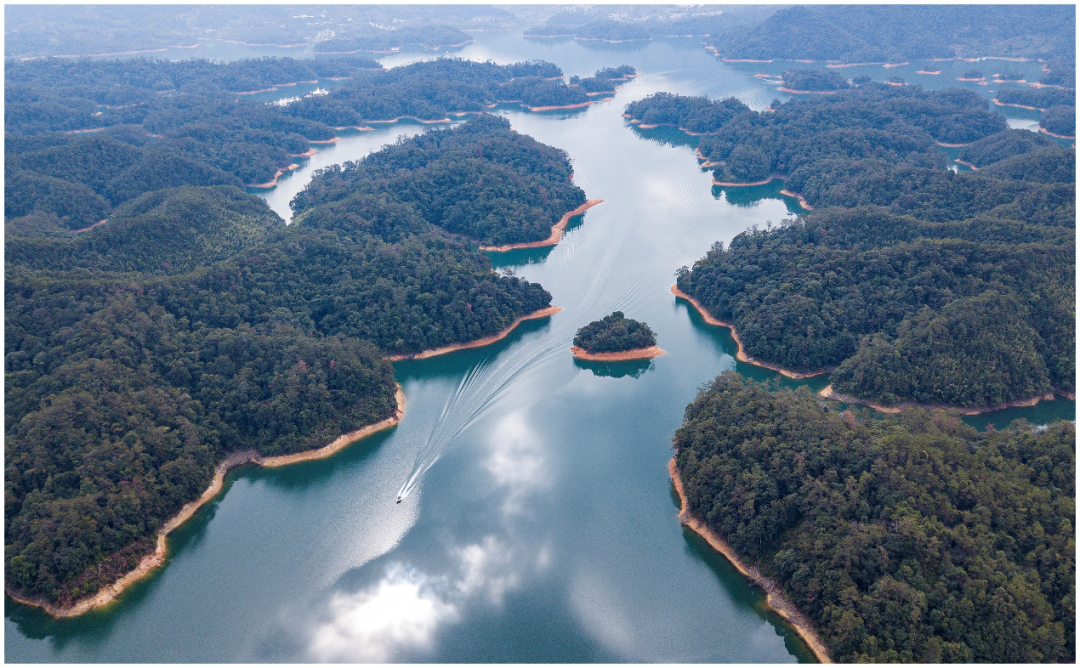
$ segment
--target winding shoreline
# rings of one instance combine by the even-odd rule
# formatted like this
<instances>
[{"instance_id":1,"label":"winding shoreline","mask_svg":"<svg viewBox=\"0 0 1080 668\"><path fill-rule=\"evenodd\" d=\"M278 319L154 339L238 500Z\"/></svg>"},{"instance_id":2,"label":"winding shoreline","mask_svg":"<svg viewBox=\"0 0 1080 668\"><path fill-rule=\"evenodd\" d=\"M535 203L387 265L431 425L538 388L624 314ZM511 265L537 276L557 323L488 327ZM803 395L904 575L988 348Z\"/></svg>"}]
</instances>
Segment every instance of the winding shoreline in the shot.
<instances>
[{"instance_id":1,"label":"winding shoreline","mask_svg":"<svg viewBox=\"0 0 1080 668\"><path fill-rule=\"evenodd\" d=\"M809 211L813 210L814 207L809 204L802 195L789 190L785 188L780 191L780 194L796 199L801 207Z\"/></svg>"},{"instance_id":2,"label":"winding shoreline","mask_svg":"<svg viewBox=\"0 0 1080 668\"><path fill-rule=\"evenodd\" d=\"M840 92L839 90L827 90L823 91L807 90L793 89L782 86L777 89L782 92L793 94L815 94L819 95L834 94Z\"/></svg>"},{"instance_id":3,"label":"winding shoreline","mask_svg":"<svg viewBox=\"0 0 1080 668\"><path fill-rule=\"evenodd\" d=\"M527 242L497 246L487 246L481 245L478 249L488 252L504 252L513 250L537 248L556 245L561 239L565 229L571 218L582 214L590 208L605 201L601 199L590 199L580 206L569 212L565 213L562 217L551 229L551 234L547 239L534 242Z\"/></svg>"},{"instance_id":4,"label":"winding shoreline","mask_svg":"<svg viewBox=\"0 0 1080 668\"><path fill-rule=\"evenodd\" d=\"M385 356L383 359L388 361L421 360L461 350L483 347L499 341L507 337L521 323L527 320L536 319L547 317L561 311L561 307L551 306L522 316L513 321L507 328L493 335L469 342L454 344L409 355L402 354Z\"/></svg>"},{"instance_id":5,"label":"winding shoreline","mask_svg":"<svg viewBox=\"0 0 1080 668\"><path fill-rule=\"evenodd\" d=\"M958 158L953 161L958 164L963 165L969 168L973 171L979 171L980 168L973 164Z\"/></svg>"},{"instance_id":6,"label":"winding shoreline","mask_svg":"<svg viewBox=\"0 0 1080 668\"><path fill-rule=\"evenodd\" d=\"M996 97L991 100L994 105L998 106L1002 106L1019 108L1027 110L1038 111L1043 112L1047 110L1045 109L1032 106L1010 103L1001 102Z\"/></svg>"},{"instance_id":7,"label":"winding shoreline","mask_svg":"<svg viewBox=\"0 0 1080 668\"><path fill-rule=\"evenodd\" d=\"M572 346L570 349L575 358L588 361L608 362L647 359L663 355L665 351L655 345L649 347L617 352L607 352L591 353L577 346Z\"/></svg>"},{"instance_id":8,"label":"winding shoreline","mask_svg":"<svg viewBox=\"0 0 1080 668\"><path fill-rule=\"evenodd\" d=\"M155 550L151 554L144 556L138 565L115 582L105 586L93 595L79 600L66 607L55 605L43 600L22 597L5 587L6 594L16 602L40 609L55 618L70 618L79 616L113 601L127 588L164 564L168 553L167 536L195 515L197 511L216 497L223 490L225 478L230 471L243 465L254 464L268 468L275 468L298 462L322 459L333 455L348 446L373 434L390 428L398 424L404 415L406 398L399 384L395 396L397 407L393 415L380 421L345 434L323 447L292 454L272 457L262 457L253 451L234 453L218 466L209 486L199 498L184 505L176 515L166 521L157 534Z\"/></svg>"},{"instance_id":9,"label":"winding shoreline","mask_svg":"<svg viewBox=\"0 0 1080 668\"><path fill-rule=\"evenodd\" d=\"M722 187L748 187L765 185L775 180L783 178L775 175L774 175L767 178L767 179L755 182L722 182L715 179L712 180L712 185ZM703 167L706 165L700 165Z\"/></svg>"},{"instance_id":10,"label":"winding shoreline","mask_svg":"<svg viewBox=\"0 0 1080 668\"><path fill-rule=\"evenodd\" d=\"M745 577L753 584L764 590L766 594L766 606L792 626L820 663L832 663L827 648L813 627L809 618L783 595L781 587L774 581L766 577L756 568L745 564L730 545L721 537L689 512L687 499L674 456L669 463L669 474L680 501L679 522L700 536L714 549L720 553Z\"/></svg>"},{"instance_id":11,"label":"winding shoreline","mask_svg":"<svg viewBox=\"0 0 1080 668\"><path fill-rule=\"evenodd\" d=\"M690 303L699 313L708 324L728 328L737 346L736 360L775 371L788 378L799 380L830 373L832 369L825 369L810 373L795 372L776 365L756 360L746 353L744 345L738 335L736 328L731 324L719 320L713 316L695 299L678 288L677 283L671 287L671 292L678 299L682 299Z\"/></svg>"},{"instance_id":12,"label":"winding shoreline","mask_svg":"<svg viewBox=\"0 0 1080 668\"><path fill-rule=\"evenodd\" d=\"M530 111L533 112L541 112L559 110L566 110L582 108L592 105L594 102L591 100L581 103L566 105L556 105L533 107L522 104Z\"/></svg>"},{"instance_id":13,"label":"winding shoreline","mask_svg":"<svg viewBox=\"0 0 1080 668\"><path fill-rule=\"evenodd\" d=\"M267 182L256 184L250 184L246 185L247 188L262 189L268 189L276 187L279 179L282 176L287 172L293 171L299 168L301 166L295 163L292 163L283 168L279 168L272 179Z\"/></svg>"},{"instance_id":14,"label":"winding shoreline","mask_svg":"<svg viewBox=\"0 0 1080 668\"><path fill-rule=\"evenodd\" d=\"M1053 137L1066 140L1075 140L1075 136L1068 136L1054 133L1047 130L1040 125L1039 128L1039 132L1047 135Z\"/></svg>"},{"instance_id":15,"label":"winding shoreline","mask_svg":"<svg viewBox=\"0 0 1080 668\"><path fill-rule=\"evenodd\" d=\"M1013 401L994 406L970 408L935 404L923 404L912 402L903 402L896 404L888 405L837 393L830 384L817 393L821 397L849 404L864 406L882 413L895 414L910 408L920 408L941 410L950 413L968 416L984 414L1012 408L1021 408L1032 407L1045 400L1053 400L1057 394L1054 390L1041 395ZM1063 391L1061 394L1067 396Z\"/></svg>"}]
</instances>

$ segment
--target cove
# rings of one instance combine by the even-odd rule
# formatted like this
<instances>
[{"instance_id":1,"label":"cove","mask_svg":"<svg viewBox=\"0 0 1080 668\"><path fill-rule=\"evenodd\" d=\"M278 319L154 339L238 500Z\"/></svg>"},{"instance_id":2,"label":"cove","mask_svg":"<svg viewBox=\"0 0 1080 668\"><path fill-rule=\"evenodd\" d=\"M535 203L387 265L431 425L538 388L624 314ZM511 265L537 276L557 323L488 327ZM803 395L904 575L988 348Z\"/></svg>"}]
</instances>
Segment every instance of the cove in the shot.
<instances>
[{"instance_id":1,"label":"cove","mask_svg":"<svg viewBox=\"0 0 1080 668\"><path fill-rule=\"evenodd\" d=\"M572 74L588 75L601 67L631 64L641 72L609 101L582 110L542 113L506 110L514 129L568 151L575 162L575 182L602 204L571 221L557 246L491 254L494 265L545 285L562 311L544 320L527 321L494 345L395 365L409 407L397 428L353 445L331 458L272 470L242 469L229 474L224 493L171 535L168 564L106 608L72 620L56 620L9 601L5 603L6 660L15 662L424 661L445 662L810 662L812 655L788 626L765 609L764 596L700 538L682 527L668 471L672 436L698 387L725 369L819 390L825 379L793 380L735 360L736 345L726 329L707 326L696 312L669 293L676 269L701 257L712 243L796 214L799 206L775 187L713 189L710 173L697 168L693 139L637 132L620 115L628 102L659 91L719 97L733 95L760 109L781 92L752 75L779 64L721 63L692 40L661 40L612 50L595 43L526 41L514 33L480 33L458 56L504 63L543 57ZM642 362L580 363L567 352L577 328L616 309L651 324L666 355ZM288 202L317 168L361 157L402 135L428 131L408 122L345 135L304 162L261 196L288 220ZM1038 422L1075 411L1074 402L1060 400L978 417L980 424L1004 425L1015 416ZM876 79L905 74L905 68L865 68ZM383 60L389 66L415 56L398 54Z\"/></svg>"}]
</instances>

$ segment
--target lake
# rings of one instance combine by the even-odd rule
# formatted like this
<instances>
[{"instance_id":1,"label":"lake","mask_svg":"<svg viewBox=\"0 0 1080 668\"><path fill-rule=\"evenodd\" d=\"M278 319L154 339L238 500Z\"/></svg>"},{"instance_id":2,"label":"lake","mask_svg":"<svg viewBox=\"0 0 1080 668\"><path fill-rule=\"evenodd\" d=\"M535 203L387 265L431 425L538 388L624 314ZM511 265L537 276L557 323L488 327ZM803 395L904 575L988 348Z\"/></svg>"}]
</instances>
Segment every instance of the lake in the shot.
<instances>
[{"instance_id":1,"label":"lake","mask_svg":"<svg viewBox=\"0 0 1080 668\"><path fill-rule=\"evenodd\" d=\"M475 33L476 43L454 52L461 57L505 63L539 58L557 63L569 77L623 64L635 65L641 76L623 86L614 99L577 112L536 114L502 108L515 129L567 151L574 160L575 180L590 197L606 200L572 223L564 239L552 248L491 255L496 267L543 284L563 310L549 319L524 323L509 338L489 347L395 365L409 405L397 428L356 444L330 459L273 470L246 469L230 474L226 491L171 537L169 563L106 608L72 620L54 620L35 610L5 601L6 660L10 662L263 662L291 661L509 662L793 662L814 659L792 629L765 609L763 596L697 536L682 528L668 470L672 437L698 387L728 368L764 380L777 374L736 362L730 332L710 326L669 292L676 271L749 227L778 223L800 211L796 202L779 194L780 184L742 189L716 189L693 157L694 141L674 130L633 130L621 116L626 103L660 91L716 97L737 96L756 110L785 95L753 74L785 69L785 64L726 64L710 56L693 38L621 45L524 39L514 32ZM666 354L650 361L607 364L575 361L569 350L575 329L614 310L650 324ZM318 168L362 157L400 135L426 131L428 126L407 123L342 136L261 195L287 220L288 202ZM1074 416L1074 402L1059 400L971 419L980 427L1023 417L1037 423ZM943 75L916 79L919 64L891 69L868 67L842 71L883 80L897 75L940 87L970 63L939 63ZM1011 124L1033 123L1029 111L1006 109ZM396 54L382 60L389 67L417 58L417 54ZM229 45L233 59L266 53ZM822 379L799 382L778 379L785 386L823 387ZM1036 73L1038 64L1008 64L1009 68ZM195 48L182 57L207 56ZM990 98L992 87L973 87Z\"/></svg>"}]
</instances>

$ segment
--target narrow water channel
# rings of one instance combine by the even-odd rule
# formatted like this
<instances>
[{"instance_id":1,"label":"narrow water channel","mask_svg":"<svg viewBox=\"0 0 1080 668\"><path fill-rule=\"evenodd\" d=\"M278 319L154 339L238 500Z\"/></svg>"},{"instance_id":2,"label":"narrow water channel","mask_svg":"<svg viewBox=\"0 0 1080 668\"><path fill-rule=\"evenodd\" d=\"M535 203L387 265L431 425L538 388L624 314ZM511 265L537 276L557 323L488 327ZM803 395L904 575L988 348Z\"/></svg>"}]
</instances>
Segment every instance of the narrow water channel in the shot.
<instances>
[{"instance_id":1,"label":"narrow water channel","mask_svg":"<svg viewBox=\"0 0 1080 668\"><path fill-rule=\"evenodd\" d=\"M730 191L714 188L694 160L692 141L676 132L640 133L620 117L626 103L657 91L737 97L759 109L779 94L754 75L783 65L724 65L705 52L695 40L659 41L631 48L601 48L576 42L531 42L511 33L481 33L459 56L507 62L543 57L572 74L587 75L602 67L632 64L641 73L611 100L575 113L534 114L503 109L515 129L567 151L574 160L575 180L590 197L606 200L582 216L557 247L492 255L494 264L545 285L563 311L546 320L527 322L501 343L395 367L409 404L398 428L357 444L331 459L274 470L247 469L232 474L226 493L173 535L168 566L130 590L116 604L74 620L58 621L8 601L5 606L6 660L18 662L422 661L441 662L793 662L813 659L796 635L764 608L763 596L702 541L681 527L667 468L673 434L698 387L730 367L759 379L776 374L738 363L728 330L710 327L669 293L676 269L751 226L774 224L797 213L797 203L778 194L780 185ZM575 329L614 310L650 324L666 354L651 361L608 364L575 361L568 350ZM398 124L328 145L263 196L287 220L288 202L318 168L357 158L423 126ZM1040 422L1074 415L1074 403L1060 400L980 418L1001 426L1017 416ZM902 69L865 68L876 80L907 73ZM398 505L395 497L406 484L411 493ZM409 56L387 58L388 67Z\"/></svg>"}]
</instances>

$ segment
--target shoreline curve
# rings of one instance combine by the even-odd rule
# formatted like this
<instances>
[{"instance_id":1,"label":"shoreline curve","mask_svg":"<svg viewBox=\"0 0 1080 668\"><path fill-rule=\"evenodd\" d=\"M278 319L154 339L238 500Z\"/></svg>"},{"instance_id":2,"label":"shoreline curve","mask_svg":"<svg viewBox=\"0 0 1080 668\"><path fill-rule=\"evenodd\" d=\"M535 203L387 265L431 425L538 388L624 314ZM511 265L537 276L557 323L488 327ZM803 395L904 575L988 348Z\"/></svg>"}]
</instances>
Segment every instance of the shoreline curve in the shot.
<instances>
[{"instance_id":1,"label":"shoreline curve","mask_svg":"<svg viewBox=\"0 0 1080 668\"><path fill-rule=\"evenodd\" d=\"M797 380L810 378L829 373L833 369L825 369L809 373L792 371L776 365L759 361L748 355L735 327L731 324L720 320L711 315L698 301L678 288L677 284L671 286L671 292L678 299L682 299L690 303L699 313L708 324L728 328L737 346L736 360L775 371L786 377Z\"/></svg>"},{"instance_id":2,"label":"shoreline curve","mask_svg":"<svg viewBox=\"0 0 1080 668\"><path fill-rule=\"evenodd\" d=\"M714 549L724 556L739 573L745 577L754 585L761 588L766 593L766 607L789 623L820 663L832 663L827 648L814 629L811 621L802 611L783 595L781 587L774 581L762 574L758 569L743 562L734 550L724 539L689 512L687 499L674 456L669 463L669 473L680 502L679 522L700 536Z\"/></svg>"},{"instance_id":3,"label":"shoreline curve","mask_svg":"<svg viewBox=\"0 0 1080 668\"><path fill-rule=\"evenodd\" d=\"M1046 135L1060 139L1069 140L1075 140L1075 136L1070 136L1058 134L1049 131L1044 128L1040 125L1038 129L1040 133L1046 134Z\"/></svg>"},{"instance_id":4,"label":"shoreline curve","mask_svg":"<svg viewBox=\"0 0 1080 668\"><path fill-rule=\"evenodd\" d=\"M715 179L712 180L712 185L722 187L749 187L765 185L775 180L782 179L781 177L774 175L767 178L767 179L755 182L722 182Z\"/></svg>"},{"instance_id":5,"label":"shoreline curve","mask_svg":"<svg viewBox=\"0 0 1080 668\"><path fill-rule=\"evenodd\" d=\"M802 195L789 190L785 188L780 191L780 194L790 197L795 198L803 209L809 211L813 210L814 207L808 203Z\"/></svg>"},{"instance_id":6,"label":"shoreline curve","mask_svg":"<svg viewBox=\"0 0 1080 668\"><path fill-rule=\"evenodd\" d=\"M993 406L975 407L971 408L936 404L924 404L913 402L903 402L888 405L841 394L834 390L831 383L817 393L821 397L849 404L864 406L882 413L895 414L910 408L921 408L939 410L950 413L968 416L979 415L1012 408L1021 408L1032 407L1045 400L1053 400L1058 393L1067 398L1069 393L1065 392L1051 391L1044 394L1017 400Z\"/></svg>"},{"instance_id":7,"label":"shoreline curve","mask_svg":"<svg viewBox=\"0 0 1080 668\"><path fill-rule=\"evenodd\" d=\"M262 457L253 451L234 453L219 464L209 485L199 498L184 505L177 514L167 520L157 534L155 550L142 558L138 565L111 584L106 585L95 594L76 601L68 606L59 606L40 599L34 599L18 595L5 586L5 594L16 602L41 609L54 618L73 618L112 602L126 589L155 570L165 565L168 553L167 536L194 516L198 510L218 496L224 488L225 478L230 471L241 466L252 464L267 468L275 468L298 462L327 458L348 446L369 436L397 425L405 414L406 398L399 384L395 393L396 409L393 415L378 422L344 434L325 446L288 455Z\"/></svg>"},{"instance_id":8,"label":"shoreline curve","mask_svg":"<svg viewBox=\"0 0 1080 668\"><path fill-rule=\"evenodd\" d=\"M537 248L557 245L561 239L570 219L583 213L594 206L603 202L603 199L590 199L580 206L564 214L556 224L551 227L551 234L547 239L533 242L527 242L497 246L490 246L480 245L479 250L489 252L504 252L513 250Z\"/></svg>"},{"instance_id":9,"label":"shoreline curve","mask_svg":"<svg viewBox=\"0 0 1080 668\"><path fill-rule=\"evenodd\" d=\"M499 341L507 337L518 325L527 320L548 317L561 311L561 307L551 306L522 316L515 320L506 328L496 334L469 342L453 344L439 348L426 350L413 354L401 354L384 356L383 359L387 361L421 360L461 350L483 347Z\"/></svg>"},{"instance_id":10,"label":"shoreline curve","mask_svg":"<svg viewBox=\"0 0 1080 668\"><path fill-rule=\"evenodd\" d=\"M655 345L648 347L616 352L605 352L591 353L577 346L572 346L570 349L575 358L588 361L608 362L647 359L664 355L665 351Z\"/></svg>"}]
</instances>

